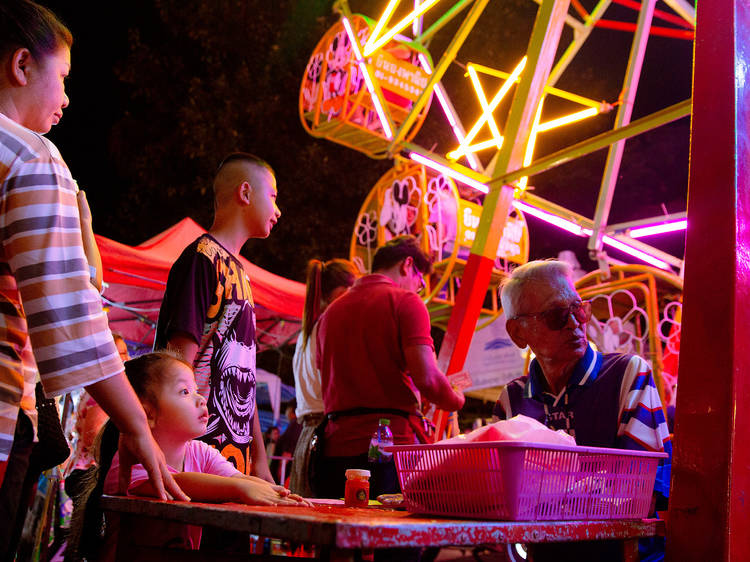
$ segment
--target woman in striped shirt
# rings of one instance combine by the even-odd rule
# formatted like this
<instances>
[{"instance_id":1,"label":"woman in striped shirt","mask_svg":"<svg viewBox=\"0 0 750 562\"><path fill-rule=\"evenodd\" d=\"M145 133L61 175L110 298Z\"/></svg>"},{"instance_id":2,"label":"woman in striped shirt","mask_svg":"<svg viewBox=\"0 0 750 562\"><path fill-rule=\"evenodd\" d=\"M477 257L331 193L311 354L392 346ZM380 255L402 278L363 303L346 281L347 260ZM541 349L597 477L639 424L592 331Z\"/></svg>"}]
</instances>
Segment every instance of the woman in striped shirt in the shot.
<instances>
[{"instance_id":1,"label":"woman in striped shirt","mask_svg":"<svg viewBox=\"0 0 750 562\"><path fill-rule=\"evenodd\" d=\"M164 456L150 433L144 411L123 373L123 366L111 336L98 292L93 288L83 243L76 184L54 144L42 136L58 123L68 102L64 81L70 71L71 32L48 10L28 0L0 0L0 461L0 559L12 558L24 513L23 495L33 482L28 464L35 433L36 417L34 387L39 377L48 396L57 396L83 385L121 430L121 450L127 451L121 481L128 482L130 468L137 458L146 468L156 489L166 499L165 487L175 497L186 498L168 472Z\"/></svg>"}]
</instances>

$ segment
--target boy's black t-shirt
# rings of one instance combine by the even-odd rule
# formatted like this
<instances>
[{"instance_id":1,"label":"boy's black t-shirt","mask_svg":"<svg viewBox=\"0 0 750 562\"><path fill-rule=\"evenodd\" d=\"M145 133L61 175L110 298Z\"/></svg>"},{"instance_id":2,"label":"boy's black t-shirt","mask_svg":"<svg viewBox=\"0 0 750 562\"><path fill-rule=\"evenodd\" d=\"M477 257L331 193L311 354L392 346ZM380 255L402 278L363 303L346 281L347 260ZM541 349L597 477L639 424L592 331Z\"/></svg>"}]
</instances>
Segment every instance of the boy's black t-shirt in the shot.
<instances>
[{"instance_id":1,"label":"boy's black t-shirt","mask_svg":"<svg viewBox=\"0 0 750 562\"><path fill-rule=\"evenodd\" d=\"M184 332L192 335L199 344L199 349L193 364L198 390L207 399L209 418L207 433L201 439L216 448L245 474L250 474L250 444L252 437L252 423L256 405L256 327L254 306L250 283L241 263L209 234L204 234L185 249L171 268L158 319L154 349L164 348L175 332Z\"/></svg>"}]
</instances>

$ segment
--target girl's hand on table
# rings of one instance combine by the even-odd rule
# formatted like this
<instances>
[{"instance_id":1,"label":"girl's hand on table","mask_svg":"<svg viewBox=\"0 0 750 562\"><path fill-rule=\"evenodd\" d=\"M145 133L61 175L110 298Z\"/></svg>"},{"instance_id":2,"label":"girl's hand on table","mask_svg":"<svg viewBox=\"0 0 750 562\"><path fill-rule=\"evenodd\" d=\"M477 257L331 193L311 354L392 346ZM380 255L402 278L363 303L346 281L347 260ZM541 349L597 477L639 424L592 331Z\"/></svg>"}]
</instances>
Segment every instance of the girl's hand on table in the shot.
<instances>
[{"instance_id":1,"label":"girl's hand on table","mask_svg":"<svg viewBox=\"0 0 750 562\"><path fill-rule=\"evenodd\" d=\"M252 505L292 505L312 507L311 503L296 494L292 494L289 490L279 485L271 484L260 478L249 476L242 476L237 478L238 498L240 502Z\"/></svg>"}]
</instances>

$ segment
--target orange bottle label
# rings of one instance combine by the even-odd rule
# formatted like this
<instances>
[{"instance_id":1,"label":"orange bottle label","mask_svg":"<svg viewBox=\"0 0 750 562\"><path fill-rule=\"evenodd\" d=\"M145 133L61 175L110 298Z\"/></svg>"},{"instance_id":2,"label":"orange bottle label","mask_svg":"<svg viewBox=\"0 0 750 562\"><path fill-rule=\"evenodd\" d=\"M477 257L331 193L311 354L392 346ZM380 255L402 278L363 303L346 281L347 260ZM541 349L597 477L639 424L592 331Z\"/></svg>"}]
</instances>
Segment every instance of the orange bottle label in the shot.
<instances>
[{"instance_id":1,"label":"orange bottle label","mask_svg":"<svg viewBox=\"0 0 750 562\"><path fill-rule=\"evenodd\" d=\"M369 482L364 479L350 479L346 481L345 494L345 505L349 507L367 507L369 502Z\"/></svg>"}]
</instances>

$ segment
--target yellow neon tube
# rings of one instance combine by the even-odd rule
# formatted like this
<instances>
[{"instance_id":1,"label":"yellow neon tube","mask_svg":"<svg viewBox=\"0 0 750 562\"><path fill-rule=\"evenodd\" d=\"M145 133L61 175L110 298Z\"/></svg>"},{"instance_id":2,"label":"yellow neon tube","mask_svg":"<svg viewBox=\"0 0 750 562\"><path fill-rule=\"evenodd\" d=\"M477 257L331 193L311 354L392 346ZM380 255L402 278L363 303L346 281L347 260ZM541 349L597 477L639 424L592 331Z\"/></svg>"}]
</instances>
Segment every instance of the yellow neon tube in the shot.
<instances>
[{"instance_id":1,"label":"yellow neon tube","mask_svg":"<svg viewBox=\"0 0 750 562\"><path fill-rule=\"evenodd\" d=\"M537 132L541 132L546 131L590 117L598 114L598 108L590 108L563 117L539 124L537 128Z\"/></svg>"},{"instance_id":2,"label":"yellow neon tube","mask_svg":"<svg viewBox=\"0 0 750 562\"><path fill-rule=\"evenodd\" d=\"M367 51L367 47L372 39L373 38L378 36L387 22L390 18L395 8L401 0L389 0L389 2L380 18L377 23L370 36L364 48L365 54Z\"/></svg>"},{"instance_id":3,"label":"yellow neon tube","mask_svg":"<svg viewBox=\"0 0 750 562\"><path fill-rule=\"evenodd\" d=\"M573 93L550 86L546 86L544 90L545 94L551 94L588 107L600 107L602 102L593 100ZM474 68L479 72L500 78L506 79L512 74L482 65L471 63Z\"/></svg>"},{"instance_id":4,"label":"yellow neon tube","mask_svg":"<svg viewBox=\"0 0 750 562\"><path fill-rule=\"evenodd\" d=\"M489 113L491 114L515 82L526 64L527 56L523 58L497 93L488 107ZM487 112L485 112L475 123L457 150L461 150L463 153L467 153L467 148L469 144L475 137L487 118Z\"/></svg>"},{"instance_id":5,"label":"yellow neon tube","mask_svg":"<svg viewBox=\"0 0 750 562\"><path fill-rule=\"evenodd\" d=\"M439 0L426 0L426 2L415 9L394 26L383 36L379 40L375 34L371 35L366 44L363 50L363 56L368 57L389 41L398 33L409 25L415 19L424 13L435 4ZM378 25L382 28L385 24L381 27L379 21ZM383 17L384 23L386 21Z\"/></svg>"},{"instance_id":6,"label":"yellow neon tube","mask_svg":"<svg viewBox=\"0 0 750 562\"><path fill-rule=\"evenodd\" d=\"M542 96L539 102L530 134L525 153L523 163L523 167L528 167L531 163L533 157L533 153L538 132L539 123L541 118L542 109L545 97ZM521 192L525 190L528 184L528 176L525 176L519 180L518 187Z\"/></svg>"},{"instance_id":7,"label":"yellow neon tube","mask_svg":"<svg viewBox=\"0 0 750 562\"><path fill-rule=\"evenodd\" d=\"M494 119L482 87L475 69L470 64L467 69L471 80L481 105L484 113L488 115L487 122L497 145L498 150L500 148L503 138Z\"/></svg>"},{"instance_id":8,"label":"yellow neon tube","mask_svg":"<svg viewBox=\"0 0 750 562\"><path fill-rule=\"evenodd\" d=\"M495 147L500 148L504 139L501 135L499 142L495 139L491 139L469 146L464 149L460 148L450 152L446 155L449 160L456 160L465 154L474 153L488 148Z\"/></svg>"}]
</instances>

